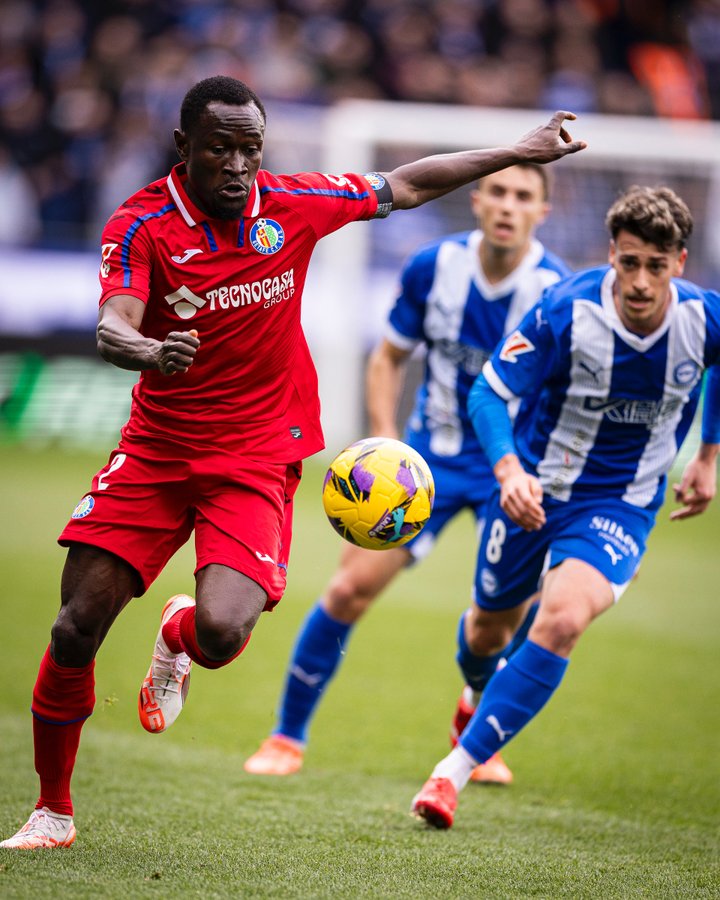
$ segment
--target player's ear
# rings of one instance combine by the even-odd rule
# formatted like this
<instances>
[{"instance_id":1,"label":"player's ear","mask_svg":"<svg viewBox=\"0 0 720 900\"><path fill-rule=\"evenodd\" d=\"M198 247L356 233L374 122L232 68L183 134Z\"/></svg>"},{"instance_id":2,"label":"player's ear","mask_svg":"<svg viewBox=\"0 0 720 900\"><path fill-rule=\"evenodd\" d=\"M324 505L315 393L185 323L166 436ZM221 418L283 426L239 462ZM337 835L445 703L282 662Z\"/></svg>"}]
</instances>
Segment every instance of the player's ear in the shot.
<instances>
[{"instance_id":1,"label":"player's ear","mask_svg":"<svg viewBox=\"0 0 720 900\"><path fill-rule=\"evenodd\" d=\"M550 213L552 209L552 205L548 202L544 202L543 204L541 213L539 215L535 225L538 226L542 225L546 220Z\"/></svg>"},{"instance_id":2,"label":"player's ear","mask_svg":"<svg viewBox=\"0 0 720 900\"><path fill-rule=\"evenodd\" d=\"M187 146L188 143L186 135L178 129L175 129L173 134L176 150L182 162L186 162L188 157Z\"/></svg>"},{"instance_id":3,"label":"player's ear","mask_svg":"<svg viewBox=\"0 0 720 900\"><path fill-rule=\"evenodd\" d=\"M687 248L683 248L679 254L675 266L674 277L681 277L684 271L685 264L687 257L688 253Z\"/></svg>"},{"instance_id":4,"label":"player's ear","mask_svg":"<svg viewBox=\"0 0 720 900\"><path fill-rule=\"evenodd\" d=\"M615 266L616 256L616 248L614 240L611 239L609 243L608 260L611 266Z\"/></svg>"}]
</instances>

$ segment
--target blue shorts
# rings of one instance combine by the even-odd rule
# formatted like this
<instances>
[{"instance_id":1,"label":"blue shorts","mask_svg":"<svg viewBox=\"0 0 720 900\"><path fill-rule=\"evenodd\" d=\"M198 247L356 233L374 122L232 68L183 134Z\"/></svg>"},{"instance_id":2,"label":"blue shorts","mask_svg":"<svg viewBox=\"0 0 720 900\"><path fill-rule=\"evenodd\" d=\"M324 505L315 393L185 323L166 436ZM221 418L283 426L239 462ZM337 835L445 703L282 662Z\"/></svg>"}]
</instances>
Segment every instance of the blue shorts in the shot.
<instances>
[{"instance_id":1,"label":"blue shorts","mask_svg":"<svg viewBox=\"0 0 720 900\"><path fill-rule=\"evenodd\" d=\"M442 457L429 454L424 447L420 451L429 464L434 478L436 495L431 516L421 533L404 546L410 551L414 561L419 561L429 554L438 536L448 522L465 509L471 509L480 528L484 519L486 503L496 486L496 482L488 466L484 461L479 465L476 455L472 458L465 456ZM413 446L412 440L407 441Z\"/></svg>"},{"instance_id":2,"label":"blue shorts","mask_svg":"<svg viewBox=\"0 0 720 900\"><path fill-rule=\"evenodd\" d=\"M486 509L486 522L479 552L475 578L475 603L485 610L499 610L517 606L537 590L544 567L552 568L567 558L579 559L589 564L607 578L617 599L637 571L655 520L655 513L634 507L617 498L601 498L590 500L560 502L547 498L542 502L548 520L540 531L527 532L511 521L500 508L500 492L498 487L489 500Z\"/></svg>"}]
</instances>

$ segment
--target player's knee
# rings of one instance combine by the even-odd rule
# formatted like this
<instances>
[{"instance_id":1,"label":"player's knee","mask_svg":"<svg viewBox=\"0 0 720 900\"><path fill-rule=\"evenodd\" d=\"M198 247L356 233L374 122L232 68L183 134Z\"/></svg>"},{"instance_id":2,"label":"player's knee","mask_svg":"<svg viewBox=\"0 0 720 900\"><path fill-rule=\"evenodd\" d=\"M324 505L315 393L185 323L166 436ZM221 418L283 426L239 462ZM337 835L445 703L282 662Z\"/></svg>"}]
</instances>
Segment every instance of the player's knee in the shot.
<instances>
[{"instance_id":1,"label":"player's knee","mask_svg":"<svg viewBox=\"0 0 720 900\"><path fill-rule=\"evenodd\" d=\"M470 609L466 615L465 622L465 638L470 651L476 656L487 656L496 654L503 650L512 640L513 630L511 626L505 622L496 620L478 609Z\"/></svg>"},{"instance_id":2,"label":"player's knee","mask_svg":"<svg viewBox=\"0 0 720 900\"><path fill-rule=\"evenodd\" d=\"M69 606L64 606L61 610L51 629L51 642L53 659L60 665L79 667L88 665L94 657L100 641L98 628L96 624L75 613Z\"/></svg>"},{"instance_id":3,"label":"player's knee","mask_svg":"<svg viewBox=\"0 0 720 900\"><path fill-rule=\"evenodd\" d=\"M209 659L218 660L228 659L238 652L252 630L252 625L246 622L226 621L217 618L205 621L201 624L196 622L197 640L201 650Z\"/></svg>"},{"instance_id":4,"label":"player's knee","mask_svg":"<svg viewBox=\"0 0 720 900\"><path fill-rule=\"evenodd\" d=\"M564 655L571 651L587 626L585 618L579 615L572 609L563 609L546 616L538 617L531 629L529 635L530 639L553 652Z\"/></svg>"},{"instance_id":5,"label":"player's knee","mask_svg":"<svg viewBox=\"0 0 720 900\"><path fill-rule=\"evenodd\" d=\"M376 595L371 585L355 572L341 567L331 579L324 596L324 605L329 615L340 621L353 622L360 618L370 605Z\"/></svg>"}]
</instances>

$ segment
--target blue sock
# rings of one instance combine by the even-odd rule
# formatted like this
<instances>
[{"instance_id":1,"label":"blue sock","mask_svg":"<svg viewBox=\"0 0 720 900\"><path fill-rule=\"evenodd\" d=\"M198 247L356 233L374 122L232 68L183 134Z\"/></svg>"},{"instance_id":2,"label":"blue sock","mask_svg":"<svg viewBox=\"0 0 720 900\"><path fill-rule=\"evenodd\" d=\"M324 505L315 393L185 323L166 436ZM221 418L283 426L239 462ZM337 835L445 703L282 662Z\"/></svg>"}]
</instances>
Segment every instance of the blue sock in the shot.
<instances>
[{"instance_id":1,"label":"blue sock","mask_svg":"<svg viewBox=\"0 0 720 900\"><path fill-rule=\"evenodd\" d=\"M523 622L509 644L502 653L503 657L508 660L517 652L523 642L527 637L529 631L535 619L539 606L539 601L535 601L530 607Z\"/></svg>"},{"instance_id":2,"label":"blue sock","mask_svg":"<svg viewBox=\"0 0 720 900\"><path fill-rule=\"evenodd\" d=\"M475 691L481 693L494 673L500 660L506 655L505 650L492 656L482 657L474 655L467 644L464 628L465 612L460 619L457 637L458 650L456 656L456 660L460 668L466 683Z\"/></svg>"},{"instance_id":3,"label":"blue sock","mask_svg":"<svg viewBox=\"0 0 720 900\"><path fill-rule=\"evenodd\" d=\"M527 639L505 667L496 673L487 687L478 708L460 737L459 743L477 762L485 762L528 723L545 705L561 682L569 661Z\"/></svg>"},{"instance_id":4,"label":"blue sock","mask_svg":"<svg viewBox=\"0 0 720 900\"><path fill-rule=\"evenodd\" d=\"M290 663L277 726L272 733L278 733L305 743L308 725L325 688L337 669L351 626L331 618L318 603L314 606L305 619L298 636Z\"/></svg>"}]
</instances>

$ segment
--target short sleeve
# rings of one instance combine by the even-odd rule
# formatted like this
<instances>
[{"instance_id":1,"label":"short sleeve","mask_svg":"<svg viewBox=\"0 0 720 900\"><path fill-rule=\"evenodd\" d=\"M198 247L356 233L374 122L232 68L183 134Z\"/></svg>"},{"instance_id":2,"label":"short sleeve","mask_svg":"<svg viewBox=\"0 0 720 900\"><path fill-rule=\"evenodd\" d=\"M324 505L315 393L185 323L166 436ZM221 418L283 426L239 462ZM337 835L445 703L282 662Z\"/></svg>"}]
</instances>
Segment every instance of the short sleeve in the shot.
<instances>
[{"instance_id":1,"label":"short sleeve","mask_svg":"<svg viewBox=\"0 0 720 900\"><path fill-rule=\"evenodd\" d=\"M377 195L364 176L356 173L346 173L338 175L319 173L303 173L295 175L276 176L261 190L273 192L275 201L284 202L305 219L319 239L354 221L369 220L375 216L378 204Z\"/></svg>"},{"instance_id":2,"label":"short sleeve","mask_svg":"<svg viewBox=\"0 0 720 900\"><path fill-rule=\"evenodd\" d=\"M488 383L506 400L535 393L539 384L546 380L557 361L557 343L549 315L548 290L542 298L525 316L516 329L499 344L483 371Z\"/></svg>"},{"instance_id":3,"label":"short sleeve","mask_svg":"<svg viewBox=\"0 0 720 900\"><path fill-rule=\"evenodd\" d=\"M388 317L387 338L407 350L426 340L425 329L425 320L428 296L432 287L434 276L437 248L431 248L415 255L408 261L401 272L399 292Z\"/></svg>"},{"instance_id":4,"label":"short sleeve","mask_svg":"<svg viewBox=\"0 0 720 900\"><path fill-rule=\"evenodd\" d=\"M150 290L150 279L152 268L152 245L143 219L120 211L110 218L102 233L101 258L99 274L101 289L100 306L113 295L128 294L147 302Z\"/></svg>"},{"instance_id":5,"label":"short sleeve","mask_svg":"<svg viewBox=\"0 0 720 900\"><path fill-rule=\"evenodd\" d=\"M713 291L704 291L704 302L706 322L706 336L705 363L707 366L720 364L720 293Z\"/></svg>"}]
</instances>

